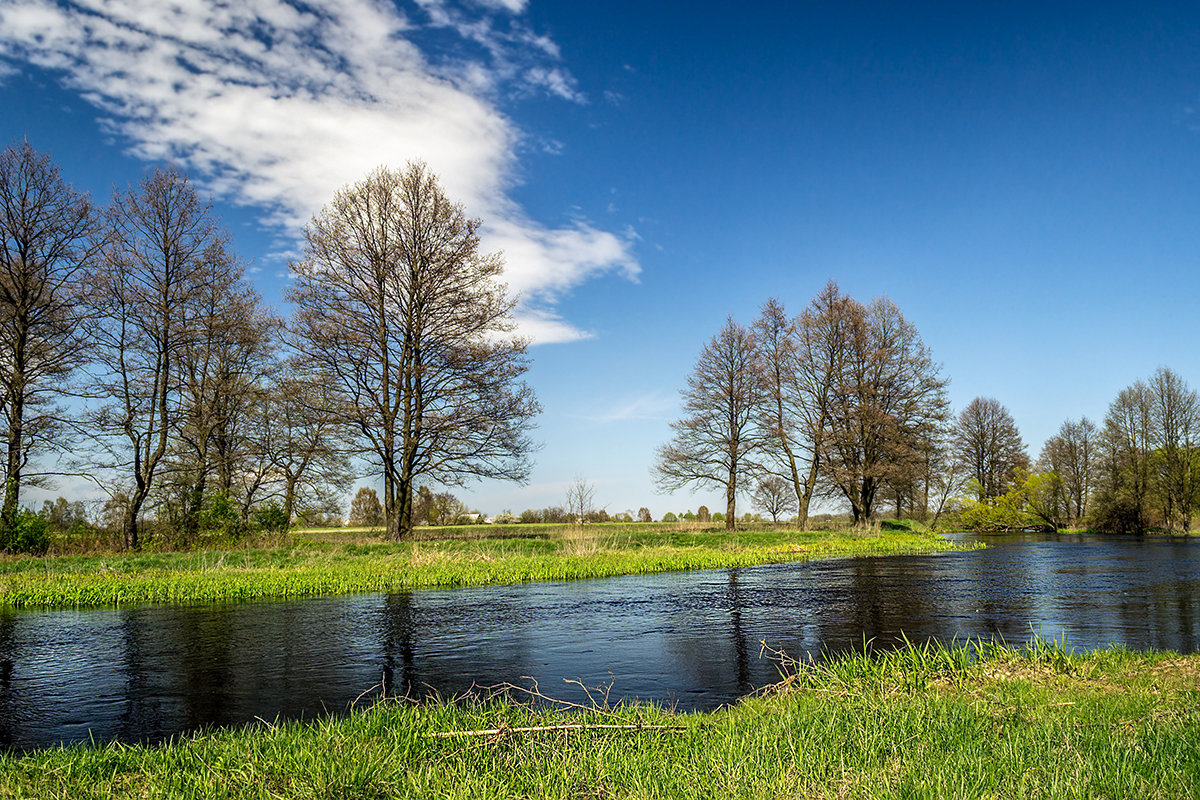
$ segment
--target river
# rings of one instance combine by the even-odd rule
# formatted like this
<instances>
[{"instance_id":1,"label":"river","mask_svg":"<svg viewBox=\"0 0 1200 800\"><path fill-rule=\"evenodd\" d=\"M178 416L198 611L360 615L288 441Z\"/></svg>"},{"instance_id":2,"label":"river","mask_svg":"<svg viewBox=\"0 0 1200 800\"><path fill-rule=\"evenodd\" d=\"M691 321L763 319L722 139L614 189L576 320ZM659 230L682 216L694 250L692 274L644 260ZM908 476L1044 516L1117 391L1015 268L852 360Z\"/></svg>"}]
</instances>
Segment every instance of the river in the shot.
<instances>
[{"instance_id":1,"label":"river","mask_svg":"<svg viewBox=\"0 0 1200 800\"><path fill-rule=\"evenodd\" d=\"M777 662L761 655L763 642L796 657L897 644L902 634L915 641L1001 636L1010 643L1026 642L1035 632L1084 650L1119 643L1138 649L1200 650L1200 539L1026 535L988 538L988 550L929 555L863 558L569 582L266 602L120 609L0 612L0 748L21 750L89 740L156 741L201 728L339 713L382 694L454 696L477 686L537 681L544 694L580 700L579 686L607 687L609 700L642 699L689 710L710 710L778 679Z\"/></svg>"}]
</instances>

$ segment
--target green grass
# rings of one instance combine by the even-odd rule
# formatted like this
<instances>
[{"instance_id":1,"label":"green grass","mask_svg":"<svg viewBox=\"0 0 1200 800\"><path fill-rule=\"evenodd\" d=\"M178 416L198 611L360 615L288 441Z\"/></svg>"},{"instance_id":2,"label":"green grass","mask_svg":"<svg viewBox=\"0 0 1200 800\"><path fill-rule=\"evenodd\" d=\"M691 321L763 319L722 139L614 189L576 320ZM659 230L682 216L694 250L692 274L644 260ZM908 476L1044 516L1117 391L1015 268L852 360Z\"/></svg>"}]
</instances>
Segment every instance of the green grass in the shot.
<instances>
[{"instance_id":1,"label":"green grass","mask_svg":"<svg viewBox=\"0 0 1200 800\"><path fill-rule=\"evenodd\" d=\"M653 525L517 526L427 529L414 541L391 543L363 531L303 531L285 546L214 551L111 554L0 559L0 606L45 608L118 606L141 603L180 603L296 597L435 587L454 587L564 580L760 564L836 556L932 552L952 547L937 536L905 528L879 531L801 532L772 527L732 533L698 527Z\"/></svg>"},{"instance_id":2,"label":"green grass","mask_svg":"<svg viewBox=\"0 0 1200 800\"><path fill-rule=\"evenodd\" d=\"M825 667L801 669L767 694L710 714L675 714L645 705L561 712L492 697L417 705L389 701L340 720L253 726L191 737L163 746L74 747L0 758L0 797L81 798L646 798L1039 797L1200 798L1200 657L1110 650L1080 656L1037 642L1028 649L986 645L951 648L927 645L890 654L842 657ZM445 737L438 734L503 728L507 733ZM542 732L512 732L516 727L557 726ZM597 725L631 725L628 729L602 729Z\"/></svg>"}]
</instances>

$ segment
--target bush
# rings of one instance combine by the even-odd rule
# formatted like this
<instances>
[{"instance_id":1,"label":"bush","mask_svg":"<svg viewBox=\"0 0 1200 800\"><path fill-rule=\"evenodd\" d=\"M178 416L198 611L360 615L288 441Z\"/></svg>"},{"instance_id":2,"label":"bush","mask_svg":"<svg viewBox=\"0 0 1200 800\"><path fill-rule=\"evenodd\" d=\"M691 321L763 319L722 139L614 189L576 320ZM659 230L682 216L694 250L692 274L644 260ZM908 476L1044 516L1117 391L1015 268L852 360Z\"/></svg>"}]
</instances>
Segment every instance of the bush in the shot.
<instances>
[{"instance_id":1,"label":"bush","mask_svg":"<svg viewBox=\"0 0 1200 800\"><path fill-rule=\"evenodd\" d=\"M663 516L662 521L664 523L674 523L678 521L677 517L673 512L668 512Z\"/></svg>"},{"instance_id":2,"label":"bush","mask_svg":"<svg viewBox=\"0 0 1200 800\"><path fill-rule=\"evenodd\" d=\"M43 556L49 548L49 522L38 514L27 509L19 510L13 530L0 532L0 550L12 553L23 553Z\"/></svg>"},{"instance_id":3,"label":"bush","mask_svg":"<svg viewBox=\"0 0 1200 800\"><path fill-rule=\"evenodd\" d=\"M282 509L277 504L274 503L254 509L254 522L259 529L269 533L281 533L287 530L290 522Z\"/></svg>"}]
</instances>

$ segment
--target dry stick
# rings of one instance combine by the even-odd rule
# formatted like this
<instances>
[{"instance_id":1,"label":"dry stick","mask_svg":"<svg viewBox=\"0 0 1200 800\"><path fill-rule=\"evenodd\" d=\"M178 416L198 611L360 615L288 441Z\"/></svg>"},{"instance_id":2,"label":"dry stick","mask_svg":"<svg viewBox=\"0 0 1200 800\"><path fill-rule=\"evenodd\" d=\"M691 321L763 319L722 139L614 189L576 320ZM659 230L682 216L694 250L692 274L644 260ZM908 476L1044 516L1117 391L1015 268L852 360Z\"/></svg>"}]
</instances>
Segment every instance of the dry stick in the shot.
<instances>
[{"instance_id":1,"label":"dry stick","mask_svg":"<svg viewBox=\"0 0 1200 800\"><path fill-rule=\"evenodd\" d=\"M599 707L580 704L547 696L540 692L536 679L529 676L522 676L533 683L534 688L532 689L509 683L500 684L498 688L516 690L526 693L531 696L566 707L570 707L619 719L620 715Z\"/></svg>"},{"instance_id":2,"label":"dry stick","mask_svg":"<svg viewBox=\"0 0 1200 800\"><path fill-rule=\"evenodd\" d=\"M488 729L461 731L429 732L424 734L426 738L451 738L485 736L497 736L508 733L524 733L554 731L583 730L638 730L671 731L681 732L687 730L686 726L651 725L639 724L563 724L557 725L522 727L504 727Z\"/></svg>"}]
</instances>

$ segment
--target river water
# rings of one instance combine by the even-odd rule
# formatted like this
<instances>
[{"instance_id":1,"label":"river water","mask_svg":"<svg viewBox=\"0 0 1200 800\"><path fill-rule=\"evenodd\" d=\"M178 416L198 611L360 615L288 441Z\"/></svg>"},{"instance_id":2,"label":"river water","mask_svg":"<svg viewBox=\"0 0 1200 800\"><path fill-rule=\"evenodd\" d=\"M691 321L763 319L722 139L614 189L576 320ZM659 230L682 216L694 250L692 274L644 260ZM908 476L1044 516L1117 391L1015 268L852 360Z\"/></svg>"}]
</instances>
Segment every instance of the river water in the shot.
<instances>
[{"instance_id":1,"label":"river water","mask_svg":"<svg viewBox=\"0 0 1200 800\"><path fill-rule=\"evenodd\" d=\"M93 740L153 741L207 727L343 713L357 698L366 703L381 693L452 696L478 686L537 681L543 693L565 699L581 699L579 686L608 687L610 701L637 698L686 709L710 710L778 679L777 663L761 655L763 642L796 658L900 642L1000 636L1010 643L1022 643L1036 633L1084 650L1118 643L1137 648L1200 651L1200 539L1028 535L990 538L988 550L920 556L864 558L570 582L267 602L110 610L0 612L0 748L20 750Z\"/></svg>"}]
</instances>

